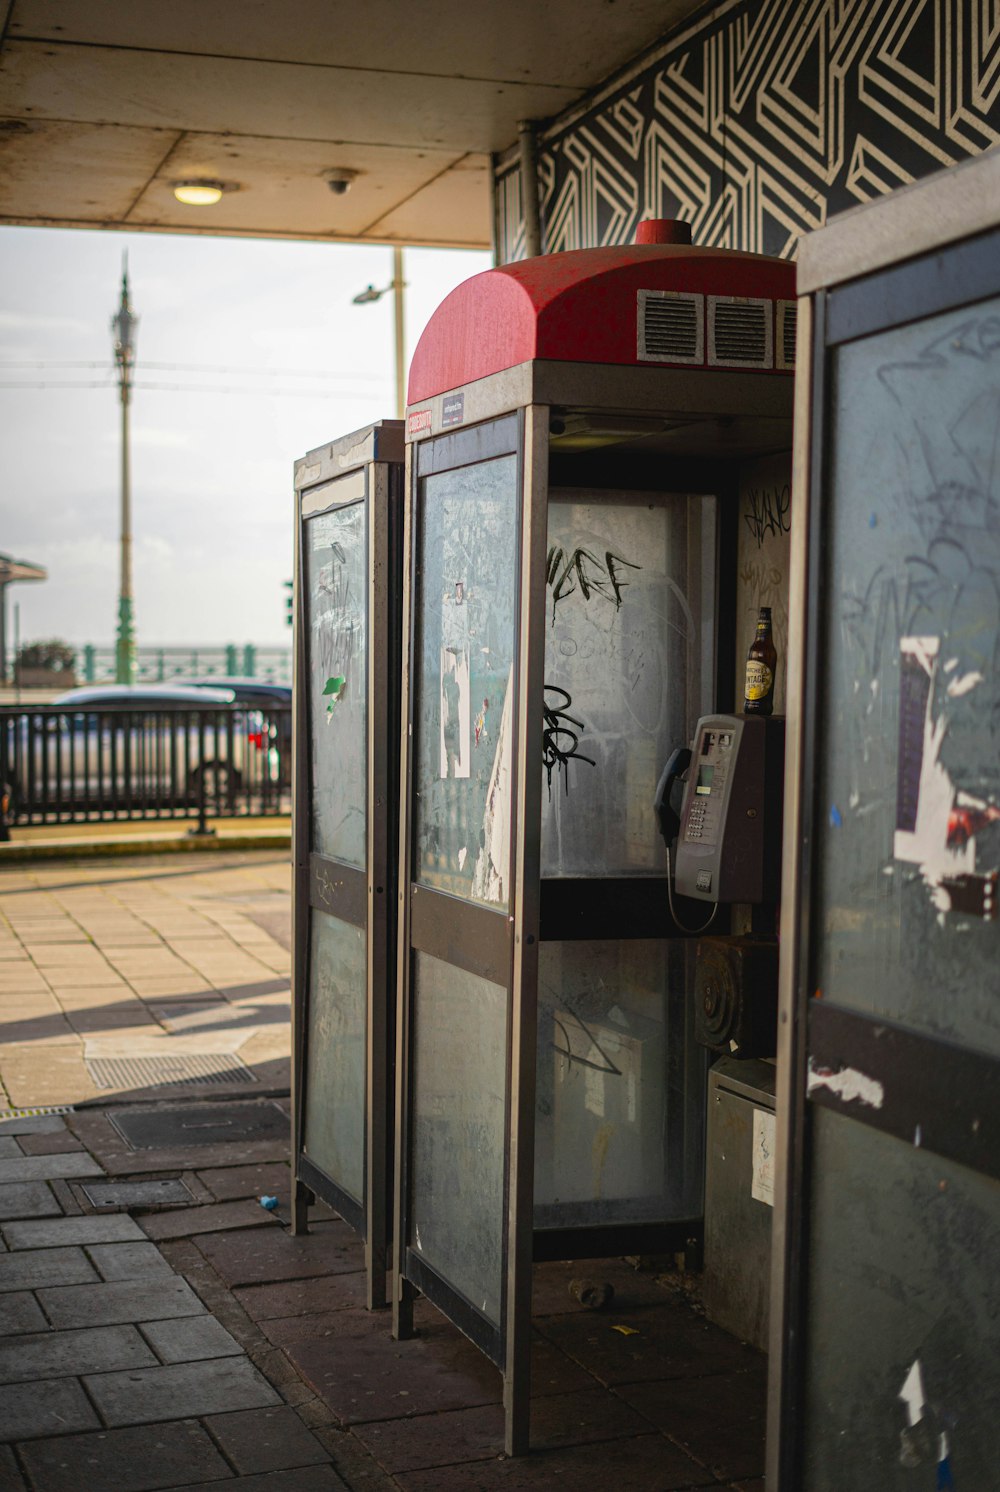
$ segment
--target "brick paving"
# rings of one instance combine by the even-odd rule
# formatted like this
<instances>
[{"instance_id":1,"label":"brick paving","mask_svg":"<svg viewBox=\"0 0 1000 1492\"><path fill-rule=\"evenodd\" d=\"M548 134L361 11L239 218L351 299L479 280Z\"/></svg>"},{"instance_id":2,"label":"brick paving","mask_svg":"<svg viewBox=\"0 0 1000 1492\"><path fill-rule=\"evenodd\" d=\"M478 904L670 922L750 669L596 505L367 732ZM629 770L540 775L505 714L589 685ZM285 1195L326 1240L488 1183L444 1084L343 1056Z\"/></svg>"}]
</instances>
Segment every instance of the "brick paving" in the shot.
<instances>
[{"instance_id":1,"label":"brick paving","mask_svg":"<svg viewBox=\"0 0 1000 1492\"><path fill-rule=\"evenodd\" d=\"M234 1125L270 1106L289 1112L277 1083L271 1097L244 1087L145 1090L105 1095L103 1104L0 1122L0 1492L185 1492L234 1485L248 1492L475 1492L559 1487L560 1492L688 1492L709 1486L763 1492L764 1364L761 1356L708 1323L665 1283L618 1260L585 1266L615 1287L614 1301L603 1312L586 1312L568 1293L579 1266L553 1263L535 1268L532 1453L515 1461L504 1459L501 1377L426 1301L417 1301L415 1339L392 1342L388 1313L365 1310L363 1246L343 1221L317 1206L309 1235L294 1239L286 1227L290 1183L286 1137L218 1139L184 1127L193 1104L224 1103ZM88 1039L79 1012L112 1011L120 998L146 1013L164 1041L190 1040L157 1021L165 980L177 981L177 1005L197 1004L190 983L206 981L214 1004L269 999L288 959L274 912L288 873L263 854L178 864L161 884L157 866L103 862L99 869L50 864L44 871L0 870L0 976L12 963L19 977L0 985L0 1010L15 1002L19 1044L41 1060L65 1055L52 1080L53 1104L80 1103ZM126 1118L141 1109L179 1122L160 1144L132 1146ZM57 1021L23 1031L24 1003L38 995L37 976L73 1034L71 1047ZM74 984L53 971L91 966L96 954L122 983ZM96 1206L86 1188L98 1182L129 1184L118 1211ZM110 950L148 946L160 968L155 995L145 990L147 965ZM192 947L191 918L208 925L206 957ZM68 948L81 952L78 965L45 956ZM280 1198L277 1216L258 1206L262 1192ZM9 917L21 894L42 900ZM0 1054L0 1077L21 1071ZM88 928L89 955L72 930ZM220 939L242 945L224 959ZM263 907L268 932L250 915Z\"/></svg>"}]
</instances>

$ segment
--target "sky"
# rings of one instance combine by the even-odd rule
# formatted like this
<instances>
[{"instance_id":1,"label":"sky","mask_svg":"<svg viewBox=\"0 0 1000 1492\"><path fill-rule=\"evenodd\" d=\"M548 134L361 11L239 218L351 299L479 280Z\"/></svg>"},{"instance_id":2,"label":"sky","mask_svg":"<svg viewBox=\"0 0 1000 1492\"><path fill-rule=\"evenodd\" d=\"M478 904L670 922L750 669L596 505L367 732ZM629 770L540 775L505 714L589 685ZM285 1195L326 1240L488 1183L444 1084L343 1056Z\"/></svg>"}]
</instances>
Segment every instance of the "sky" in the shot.
<instances>
[{"instance_id":1,"label":"sky","mask_svg":"<svg viewBox=\"0 0 1000 1492\"><path fill-rule=\"evenodd\" d=\"M13 605L18 602L21 642L58 637L76 646L113 644L117 613L120 503L120 408L109 325L119 301L123 250L127 250L133 311L140 317L131 423L135 623L139 646L177 643L290 645L283 582L292 576L292 477L294 460L307 451L394 412L392 296L357 307L351 297L371 283L381 289L392 280L392 250L384 247L8 227L0 235L0 551L46 567L48 581L16 585L9 590L8 639L12 643ZM404 254L407 358L437 305L455 285L490 266L487 253L407 248Z\"/></svg>"}]
</instances>

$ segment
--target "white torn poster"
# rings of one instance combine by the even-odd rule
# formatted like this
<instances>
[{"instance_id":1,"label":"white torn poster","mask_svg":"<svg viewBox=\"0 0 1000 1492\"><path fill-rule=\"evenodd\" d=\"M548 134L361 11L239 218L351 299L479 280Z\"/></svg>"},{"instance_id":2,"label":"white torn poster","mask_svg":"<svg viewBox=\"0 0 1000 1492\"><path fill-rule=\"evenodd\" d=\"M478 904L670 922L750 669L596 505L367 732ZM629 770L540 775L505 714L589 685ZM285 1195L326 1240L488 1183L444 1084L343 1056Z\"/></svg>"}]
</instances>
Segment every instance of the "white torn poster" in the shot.
<instances>
[{"instance_id":1,"label":"white torn poster","mask_svg":"<svg viewBox=\"0 0 1000 1492\"><path fill-rule=\"evenodd\" d=\"M468 779L471 772L471 695L469 654L466 648L457 646L444 646L440 656L440 778Z\"/></svg>"}]
</instances>

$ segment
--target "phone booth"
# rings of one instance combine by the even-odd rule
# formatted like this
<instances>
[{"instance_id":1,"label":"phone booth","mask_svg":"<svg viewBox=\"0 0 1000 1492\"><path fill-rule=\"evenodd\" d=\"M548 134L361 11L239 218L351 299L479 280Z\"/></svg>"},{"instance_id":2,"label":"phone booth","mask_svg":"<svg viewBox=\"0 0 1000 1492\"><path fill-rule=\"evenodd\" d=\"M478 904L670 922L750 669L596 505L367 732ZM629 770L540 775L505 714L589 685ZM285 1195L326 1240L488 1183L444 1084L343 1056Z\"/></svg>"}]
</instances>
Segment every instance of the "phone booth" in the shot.
<instances>
[{"instance_id":1,"label":"phone booth","mask_svg":"<svg viewBox=\"0 0 1000 1492\"><path fill-rule=\"evenodd\" d=\"M309 1202L318 1196L336 1210L365 1240L369 1308L386 1304L391 1193L398 768L395 746L399 736L401 508L404 454L402 421L383 421L319 448L296 462L294 905L293 934L293 1232L307 1231Z\"/></svg>"},{"instance_id":2,"label":"phone booth","mask_svg":"<svg viewBox=\"0 0 1000 1492\"><path fill-rule=\"evenodd\" d=\"M647 223L636 246L554 254L488 271L458 287L430 320L411 363L407 419L406 622L401 840L394 1331L410 1333L414 1292L423 1292L495 1362L503 1374L508 1453L527 1448L531 1270L533 1261L692 1248L701 1236L707 1055L694 1042L687 938L671 927L666 860L652 803L662 765L704 714L733 705L733 603L740 462L791 447L795 291L792 265L740 252L693 248L685 224Z\"/></svg>"}]
</instances>

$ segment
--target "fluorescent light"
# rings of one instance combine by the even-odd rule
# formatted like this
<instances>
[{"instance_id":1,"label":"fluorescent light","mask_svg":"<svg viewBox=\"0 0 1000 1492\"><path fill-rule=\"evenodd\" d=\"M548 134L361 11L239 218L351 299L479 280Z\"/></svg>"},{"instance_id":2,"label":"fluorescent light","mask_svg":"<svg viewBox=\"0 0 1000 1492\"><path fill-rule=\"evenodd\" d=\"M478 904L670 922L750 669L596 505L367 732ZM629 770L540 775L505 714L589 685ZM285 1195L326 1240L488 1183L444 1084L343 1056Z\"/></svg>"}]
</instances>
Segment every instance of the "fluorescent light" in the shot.
<instances>
[{"instance_id":1,"label":"fluorescent light","mask_svg":"<svg viewBox=\"0 0 1000 1492\"><path fill-rule=\"evenodd\" d=\"M198 206L213 205L220 200L226 188L222 182L198 179L173 182L173 192L176 199L183 204Z\"/></svg>"}]
</instances>

